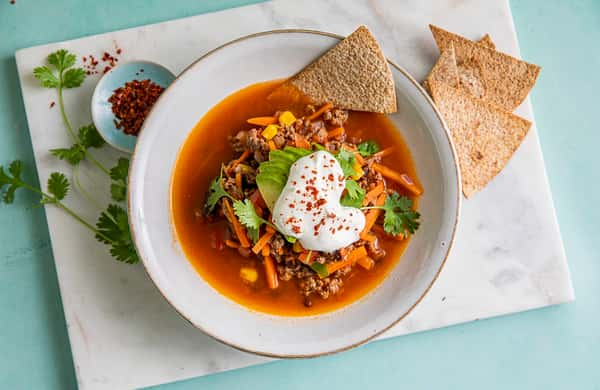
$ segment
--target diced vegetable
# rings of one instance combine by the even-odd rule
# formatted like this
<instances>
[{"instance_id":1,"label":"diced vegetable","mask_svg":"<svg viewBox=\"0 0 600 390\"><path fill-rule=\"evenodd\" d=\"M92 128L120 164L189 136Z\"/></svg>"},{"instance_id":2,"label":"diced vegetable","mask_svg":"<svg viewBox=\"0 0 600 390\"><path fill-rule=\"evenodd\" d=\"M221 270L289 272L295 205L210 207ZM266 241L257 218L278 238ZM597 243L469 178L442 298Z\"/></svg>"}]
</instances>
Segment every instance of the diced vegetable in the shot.
<instances>
[{"instance_id":1,"label":"diced vegetable","mask_svg":"<svg viewBox=\"0 0 600 390\"><path fill-rule=\"evenodd\" d=\"M305 250L304 249L300 243L299 241L295 241L292 247L293 252L297 253L301 253Z\"/></svg>"},{"instance_id":2,"label":"diced vegetable","mask_svg":"<svg viewBox=\"0 0 600 390\"><path fill-rule=\"evenodd\" d=\"M268 244L275 231L272 228L271 230L267 230L263 235L256 243L252 249L252 251L256 254L260 253L263 247Z\"/></svg>"},{"instance_id":3,"label":"diced vegetable","mask_svg":"<svg viewBox=\"0 0 600 390\"><path fill-rule=\"evenodd\" d=\"M380 215L382 211L381 209L371 209L366 212L365 218L365 225L363 231L361 232L361 236L368 234L371 229ZM385 203L386 195L387 194L383 193L378 196L376 203L376 206L381 206Z\"/></svg>"},{"instance_id":4,"label":"diced vegetable","mask_svg":"<svg viewBox=\"0 0 600 390\"><path fill-rule=\"evenodd\" d=\"M274 141L272 140L268 140L268 143L267 141L269 148L269 150L272 151L277 150L277 147Z\"/></svg>"},{"instance_id":5,"label":"diced vegetable","mask_svg":"<svg viewBox=\"0 0 600 390\"><path fill-rule=\"evenodd\" d=\"M245 230L238 220L235 214L229 201L230 200L226 198L222 200L225 207L226 216L231 223L235 233L240 243L243 248L250 248L250 243L246 234Z\"/></svg>"},{"instance_id":6,"label":"diced vegetable","mask_svg":"<svg viewBox=\"0 0 600 390\"><path fill-rule=\"evenodd\" d=\"M298 148L307 149L311 149L311 143L303 136L299 134L295 134L295 146Z\"/></svg>"},{"instance_id":7,"label":"diced vegetable","mask_svg":"<svg viewBox=\"0 0 600 390\"><path fill-rule=\"evenodd\" d=\"M283 111L285 112L281 113L278 119L280 124L283 126L288 126L292 124L296 121L296 117L289 111Z\"/></svg>"},{"instance_id":8,"label":"diced vegetable","mask_svg":"<svg viewBox=\"0 0 600 390\"><path fill-rule=\"evenodd\" d=\"M324 113L332 108L333 108L333 104L329 103L327 103L322 106L316 111L312 114L307 117L306 119L310 121L311 121L319 117Z\"/></svg>"},{"instance_id":9,"label":"diced vegetable","mask_svg":"<svg viewBox=\"0 0 600 390\"><path fill-rule=\"evenodd\" d=\"M277 134L278 130L278 126L274 124L271 124L266 126L262 133L262 135L265 139L270 140Z\"/></svg>"},{"instance_id":10,"label":"diced vegetable","mask_svg":"<svg viewBox=\"0 0 600 390\"><path fill-rule=\"evenodd\" d=\"M320 278L324 278L328 276L329 274L328 270L326 265L317 262L313 262L310 266L311 269L317 273Z\"/></svg>"},{"instance_id":11,"label":"diced vegetable","mask_svg":"<svg viewBox=\"0 0 600 390\"><path fill-rule=\"evenodd\" d=\"M264 117L257 117L251 118L247 120L247 123L254 125L261 126L266 126L277 123L277 118L273 116L266 116Z\"/></svg>"},{"instance_id":12,"label":"diced vegetable","mask_svg":"<svg viewBox=\"0 0 600 390\"><path fill-rule=\"evenodd\" d=\"M379 181L376 186L366 193L365 197L362 205L366 205L370 203L375 201L380 194L385 191L385 186L383 182L384 181Z\"/></svg>"},{"instance_id":13,"label":"diced vegetable","mask_svg":"<svg viewBox=\"0 0 600 390\"><path fill-rule=\"evenodd\" d=\"M423 191L409 176L405 174L401 174L381 164L373 163L373 169L378 172L385 177L396 182L400 184L409 191L415 195L421 195Z\"/></svg>"},{"instance_id":14,"label":"diced vegetable","mask_svg":"<svg viewBox=\"0 0 600 390\"><path fill-rule=\"evenodd\" d=\"M345 133L345 129L342 127L337 127L337 128L330 130L327 135L327 139L335 139L340 137Z\"/></svg>"},{"instance_id":15,"label":"diced vegetable","mask_svg":"<svg viewBox=\"0 0 600 390\"><path fill-rule=\"evenodd\" d=\"M228 240L225 240L225 245L231 248L232 248L236 249L240 247L240 245L239 243L234 241L230 239L226 239Z\"/></svg>"},{"instance_id":16,"label":"diced vegetable","mask_svg":"<svg viewBox=\"0 0 600 390\"><path fill-rule=\"evenodd\" d=\"M264 256L264 265L268 288L274 289L278 288L279 284L277 273L275 266L274 261L270 256Z\"/></svg>"},{"instance_id":17,"label":"diced vegetable","mask_svg":"<svg viewBox=\"0 0 600 390\"><path fill-rule=\"evenodd\" d=\"M306 264L310 264L312 260L313 256L314 253L311 251L306 251L308 252L304 252L299 255L298 258L302 263Z\"/></svg>"},{"instance_id":18,"label":"diced vegetable","mask_svg":"<svg viewBox=\"0 0 600 390\"><path fill-rule=\"evenodd\" d=\"M353 166L355 173L352 177L353 179L357 180L361 178L363 176L364 172L360 163L356 160L354 165Z\"/></svg>"},{"instance_id":19,"label":"diced vegetable","mask_svg":"<svg viewBox=\"0 0 600 390\"><path fill-rule=\"evenodd\" d=\"M240 276L243 281L252 284L256 282L258 278L258 273L256 269L254 268L246 267L242 267L240 270Z\"/></svg>"},{"instance_id":20,"label":"diced vegetable","mask_svg":"<svg viewBox=\"0 0 600 390\"><path fill-rule=\"evenodd\" d=\"M374 260L371 258L367 256L365 257L359 258L357 261L357 263L365 269L368 270L372 269L375 264Z\"/></svg>"}]
</instances>

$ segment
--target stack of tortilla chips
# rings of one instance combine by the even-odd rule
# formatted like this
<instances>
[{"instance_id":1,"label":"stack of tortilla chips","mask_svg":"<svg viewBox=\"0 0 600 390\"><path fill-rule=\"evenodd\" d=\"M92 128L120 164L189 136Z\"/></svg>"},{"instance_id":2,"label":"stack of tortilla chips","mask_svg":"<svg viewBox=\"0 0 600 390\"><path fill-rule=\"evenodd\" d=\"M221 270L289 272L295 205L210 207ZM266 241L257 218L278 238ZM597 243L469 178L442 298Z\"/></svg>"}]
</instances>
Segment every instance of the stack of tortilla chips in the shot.
<instances>
[{"instance_id":1,"label":"stack of tortilla chips","mask_svg":"<svg viewBox=\"0 0 600 390\"><path fill-rule=\"evenodd\" d=\"M535 83L541 68L497 51L491 38L487 35L478 41L472 41L437 27L429 25L441 55L423 84L432 97L451 132L457 150L462 177L463 191L467 197L482 189L502 170L521 143L531 126L530 122L512 113L524 100Z\"/></svg>"}]
</instances>

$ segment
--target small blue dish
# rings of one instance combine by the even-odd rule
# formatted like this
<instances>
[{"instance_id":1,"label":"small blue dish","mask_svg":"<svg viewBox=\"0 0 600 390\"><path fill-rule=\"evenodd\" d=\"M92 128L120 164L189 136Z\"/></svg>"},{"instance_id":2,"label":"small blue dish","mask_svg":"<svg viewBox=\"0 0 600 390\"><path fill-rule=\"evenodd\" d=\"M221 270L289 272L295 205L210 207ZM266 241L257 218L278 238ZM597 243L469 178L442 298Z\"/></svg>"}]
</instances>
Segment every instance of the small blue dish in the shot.
<instances>
[{"instance_id":1,"label":"small blue dish","mask_svg":"<svg viewBox=\"0 0 600 390\"><path fill-rule=\"evenodd\" d=\"M148 79L166 89L176 78L174 74L164 67L156 63L145 61L131 61L119 65L112 69L103 76L97 84L92 97L91 106L91 110L93 121L97 129L106 142L117 149L132 154L138 137L126 134L121 130L116 128L115 123L116 118L112 111L111 103L108 101L116 89L133 80L144 80Z\"/></svg>"}]
</instances>

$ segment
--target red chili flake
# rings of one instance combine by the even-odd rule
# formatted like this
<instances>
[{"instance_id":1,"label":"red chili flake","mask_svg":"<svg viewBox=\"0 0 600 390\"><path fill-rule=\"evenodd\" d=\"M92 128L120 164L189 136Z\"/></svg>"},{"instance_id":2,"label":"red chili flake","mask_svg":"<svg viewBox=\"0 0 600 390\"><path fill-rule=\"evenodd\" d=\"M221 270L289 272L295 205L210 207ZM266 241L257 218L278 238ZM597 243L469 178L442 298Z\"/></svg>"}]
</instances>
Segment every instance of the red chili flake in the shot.
<instances>
[{"instance_id":1,"label":"red chili flake","mask_svg":"<svg viewBox=\"0 0 600 390\"><path fill-rule=\"evenodd\" d=\"M53 108L55 106L55 102L53 101L52 101L49 106L49 108Z\"/></svg>"},{"instance_id":2,"label":"red chili flake","mask_svg":"<svg viewBox=\"0 0 600 390\"><path fill-rule=\"evenodd\" d=\"M146 78L144 81L135 80L128 82L122 87L116 89L108 101L112 104L112 110L117 119L115 122L116 127L123 130L125 134L138 135L138 134L150 110L164 90L164 88Z\"/></svg>"},{"instance_id":3,"label":"red chili flake","mask_svg":"<svg viewBox=\"0 0 600 390\"><path fill-rule=\"evenodd\" d=\"M295 225L292 226L292 231L297 234L299 234L301 232L301 228L299 226Z\"/></svg>"},{"instance_id":4,"label":"red chili flake","mask_svg":"<svg viewBox=\"0 0 600 390\"><path fill-rule=\"evenodd\" d=\"M87 57L85 56L84 57L83 55L82 60L84 63L87 61Z\"/></svg>"},{"instance_id":5,"label":"red chili flake","mask_svg":"<svg viewBox=\"0 0 600 390\"><path fill-rule=\"evenodd\" d=\"M319 207L327 203L327 200L323 198L319 199L318 199L315 205L317 207ZM334 216L335 218L335 213Z\"/></svg>"},{"instance_id":6,"label":"red chili flake","mask_svg":"<svg viewBox=\"0 0 600 390\"><path fill-rule=\"evenodd\" d=\"M306 205L306 209L307 211L311 211L313 207L312 202L307 202Z\"/></svg>"},{"instance_id":7,"label":"red chili flake","mask_svg":"<svg viewBox=\"0 0 600 390\"><path fill-rule=\"evenodd\" d=\"M351 227L347 226L346 225L345 230L350 230L350 228Z\"/></svg>"},{"instance_id":8,"label":"red chili flake","mask_svg":"<svg viewBox=\"0 0 600 390\"><path fill-rule=\"evenodd\" d=\"M294 186L297 185L297 181L293 180L295 181L292 181L292 183Z\"/></svg>"},{"instance_id":9,"label":"red chili flake","mask_svg":"<svg viewBox=\"0 0 600 390\"><path fill-rule=\"evenodd\" d=\"M122 53L122 49L120 48L119 47L116 51L116 54L119 55Z\"/></svg>"},{"instance_id":10,"label":"red chili flake","mask_svg":"<svg viewBox=\"0 0 600 390\"><path fill-rule=\"evenodd\" d=\"M295 208L295 205L292 203L290 203L289 206L291 208Z\"/></svg>"},{"instance_id":11,"label":"red chili flake","mask_svg":"<svg viewBox=\"0 0 600 390\"><path fill-rule=\"evenodd\" d=\"M111 68L110 66L105 66L104 71L103 69L103 74L105 74L112 69Z\"/></svg>"},{"instance_id":12,"label":"red chili flake","mask_svg":"<svg viewBox=\"0 0 600 390\"><path fill-rule=\"evenodd\" d=\"M328 180L333 182L335 178L334 179L334 175L330 173L328 176Z\"/></svg>"}]
</instances>

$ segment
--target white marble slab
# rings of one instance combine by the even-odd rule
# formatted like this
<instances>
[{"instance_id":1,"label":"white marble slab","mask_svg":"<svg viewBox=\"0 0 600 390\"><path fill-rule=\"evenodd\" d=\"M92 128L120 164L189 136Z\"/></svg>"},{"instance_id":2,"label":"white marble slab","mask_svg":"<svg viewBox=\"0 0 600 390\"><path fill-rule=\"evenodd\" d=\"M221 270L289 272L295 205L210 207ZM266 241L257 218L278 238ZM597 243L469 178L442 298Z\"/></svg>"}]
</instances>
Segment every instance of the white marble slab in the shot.
<instances>
[{"instance_id":1,"label":"white marble slab","mask_svg":"<svg viewBox=\"0 0 600 390\"><path fill-rule=\"evenodd\" d=\"M40 180L45 181L51 171L59 169L69 173L71 169L50 156L47 149L68 144L57 109L48 109L48 103L55 100L54 91L39 88L31 75L34 67L42 63L47 54L59 48L66 48L81 55L98 54L118 43L123 49L123 59L146 59L160 62L177 73L203 53L233 38L263 30L297 27L319 29L346 35L361 23L367 24L379 39L387 56L403 66L418 79L422 79L435 60L438 53L426 24L433 23L475 39L489 32L500 50L520 56L509 6L505 1L483 2L472 0L459 1L381 0L362 1L322 0L297 1L287 0L267 3L64 42L20 50L16 56L30 131ZM46 212L78 381L81 389L116 389L146 386L262 363L267 359L240 352L222 345L188 325L160 296L140 266L129 266L112 261L103 245L97 243L91 235L57 209L48 206ZM403 321L381 337L390 337L570 301L574 295L549 189L535 126L506 168L485 190L464 202L462 218L454 249L440 278L423 302ZM97 76L89 79L82 88L66 91L66 105L74 124L81 125L90 122L89 102ZM99 210L75 192L69 199L70 204L92 221ZM106 183L85 179L94 194L106 193ZM527 100L518 112L529 119L533 118L530 104ZM109 162L118 153L104 150L97 154Z\"/></svg>"}]
</instances>

